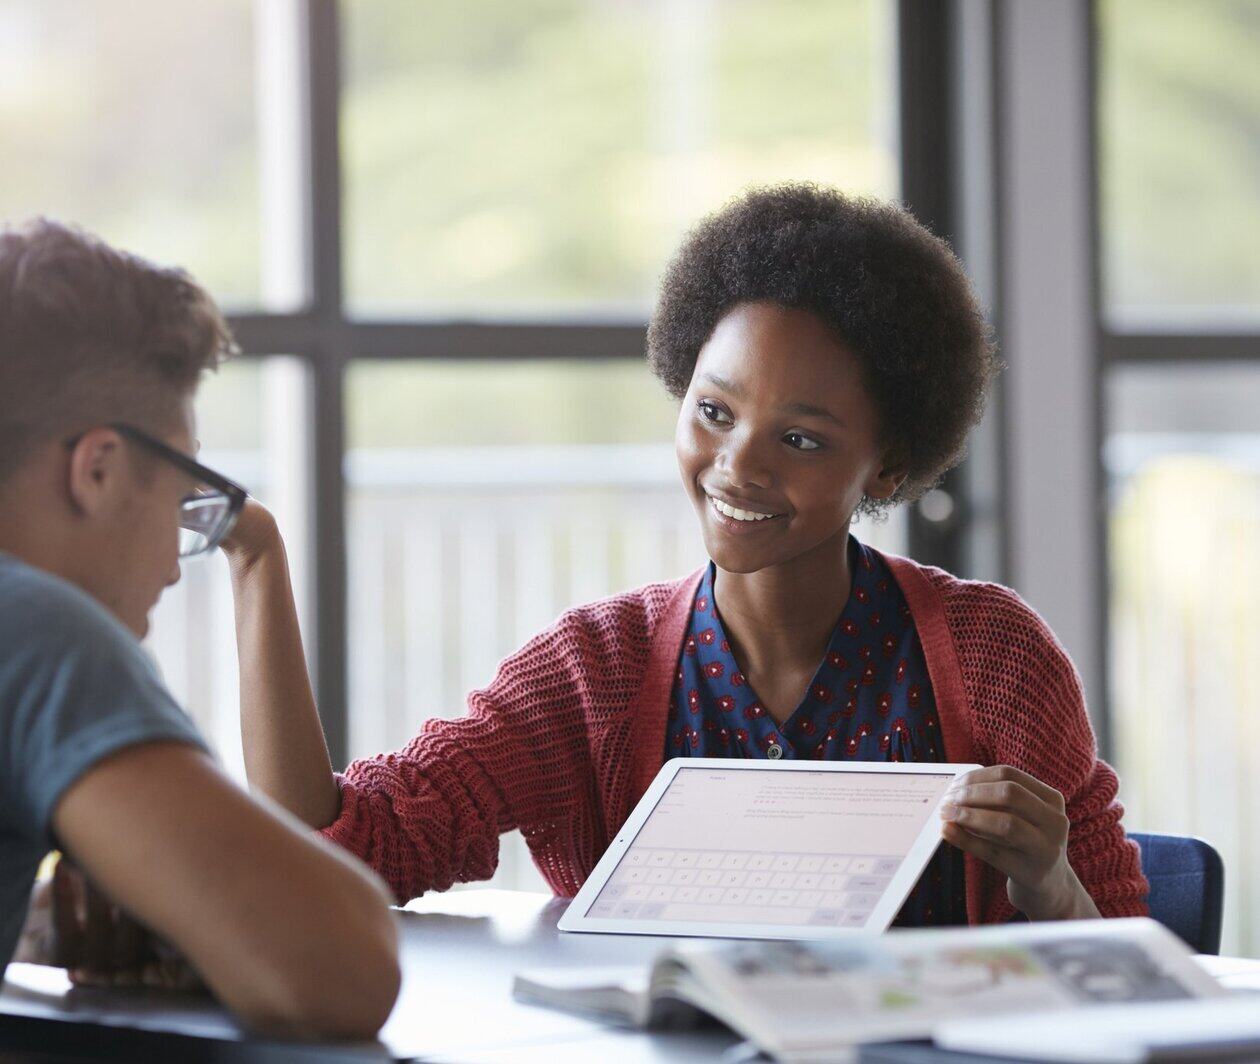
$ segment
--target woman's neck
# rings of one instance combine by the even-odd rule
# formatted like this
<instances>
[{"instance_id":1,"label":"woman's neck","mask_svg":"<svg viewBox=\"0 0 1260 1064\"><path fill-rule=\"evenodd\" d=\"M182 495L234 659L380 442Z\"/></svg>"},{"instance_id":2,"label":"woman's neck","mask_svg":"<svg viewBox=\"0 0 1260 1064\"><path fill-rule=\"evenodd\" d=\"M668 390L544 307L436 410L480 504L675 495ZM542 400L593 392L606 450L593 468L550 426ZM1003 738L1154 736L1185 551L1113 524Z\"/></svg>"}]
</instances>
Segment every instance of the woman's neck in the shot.
<instances>
[{"instance_id":1,"label":"woman's neck","mask_svg":"<svg viewBox=\"0 0 1260 1064\"><path fill-rule=\"evenodd\" d=\"M749 675L782 670L806 670L812 673L826 651L834 627L849 598L851 582L847 527L843 533L788 563L745 574L716 570L714 585L715 605L740 664Z\"/></svg>"}]
</instances>

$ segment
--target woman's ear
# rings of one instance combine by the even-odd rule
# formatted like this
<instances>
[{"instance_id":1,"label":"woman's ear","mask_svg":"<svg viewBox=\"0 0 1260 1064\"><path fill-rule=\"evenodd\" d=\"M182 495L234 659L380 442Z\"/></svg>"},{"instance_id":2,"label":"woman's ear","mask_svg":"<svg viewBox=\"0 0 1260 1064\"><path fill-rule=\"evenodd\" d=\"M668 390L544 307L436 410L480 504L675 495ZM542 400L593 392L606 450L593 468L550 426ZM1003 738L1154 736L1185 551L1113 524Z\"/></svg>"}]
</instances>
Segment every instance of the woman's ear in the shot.
<instances>
[{"instance_id":1,"label":"woman's ear","mask_svg":"<svg viewBox=\"0 0 1260 1064\"><path fill-rule=\"evenodd\" d=\"M864 493L869 498L884 501L891 499L906 478L907 474L908 457L901 448L892 448L885 452L879 468L871 475L864 487Z\"/></svg>"}]
</instances>

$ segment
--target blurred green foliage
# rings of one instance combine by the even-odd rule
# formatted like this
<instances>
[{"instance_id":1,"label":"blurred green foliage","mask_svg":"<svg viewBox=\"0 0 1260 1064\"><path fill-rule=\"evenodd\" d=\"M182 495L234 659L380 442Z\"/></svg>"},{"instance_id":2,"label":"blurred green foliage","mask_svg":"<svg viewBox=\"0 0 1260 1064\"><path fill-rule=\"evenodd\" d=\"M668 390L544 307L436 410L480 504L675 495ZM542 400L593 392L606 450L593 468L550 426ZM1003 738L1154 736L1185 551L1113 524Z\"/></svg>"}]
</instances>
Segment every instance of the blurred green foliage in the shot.
<instances>
[{"instance_id":1,"label":"blurred green foliage","mask_svg":"<svg viewBox=\"0 0 1260 1064\"><path fill-rule=\"evenodd\" d=\"M356 312L468 311L535 315L561 308L645 314L659 271L683 229L751 183L795 179L826 181L859 192L892 193L894 166L883 115L891 116L893 81L888 41L891 6L879 0L544 0L470 4L450 0L350 0L343 4L345 93L342 120L348 294Z\"/></svg>"},{"instance_id":2,"label":"blurred green foliage","mask_svg":"<svg viewBox=\"0 0 1260 1064\"><path fill-rule=\"evenodd\" d=\"M1124 325L1201 319L1256 322L1260 307L1260 1L1245 0L1102 0L1099 9L1099 115L1104 302Z\"/></svg>"},{"instance_id":3,"label":"blurred green foliage","mask_svg":"<svg viewBox=\"0 0 1260 1064\"><path fill-rule=\"evenodd\" d=\"M212 3L166 0L0 0L0 219L14 221L41 214L79 223L118 245L161 262L185 265L226 304L256 304L260 288L260 247L254 17L250 0L216 0Z\"/></svg>"}]
</instances>

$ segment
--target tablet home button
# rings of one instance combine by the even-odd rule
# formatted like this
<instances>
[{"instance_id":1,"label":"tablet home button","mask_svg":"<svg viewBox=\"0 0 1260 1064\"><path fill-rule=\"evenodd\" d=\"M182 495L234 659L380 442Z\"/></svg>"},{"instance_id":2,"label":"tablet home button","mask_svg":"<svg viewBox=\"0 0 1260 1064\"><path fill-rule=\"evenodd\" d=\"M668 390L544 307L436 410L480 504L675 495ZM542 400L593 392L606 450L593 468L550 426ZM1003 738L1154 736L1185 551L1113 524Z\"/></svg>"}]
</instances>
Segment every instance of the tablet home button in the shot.
<instances>
[{"instance_id":1,"label":"tablet home button","mask_svg":"<svg viewBox=\"0 0 1260 1064\"><path fill-rule=\"evenodd\" d=\"M767 748L766 753L769 760L778 760L782 758L784 752L782 747L777 744L772 744Z\"/></svg>"}]
</instances>

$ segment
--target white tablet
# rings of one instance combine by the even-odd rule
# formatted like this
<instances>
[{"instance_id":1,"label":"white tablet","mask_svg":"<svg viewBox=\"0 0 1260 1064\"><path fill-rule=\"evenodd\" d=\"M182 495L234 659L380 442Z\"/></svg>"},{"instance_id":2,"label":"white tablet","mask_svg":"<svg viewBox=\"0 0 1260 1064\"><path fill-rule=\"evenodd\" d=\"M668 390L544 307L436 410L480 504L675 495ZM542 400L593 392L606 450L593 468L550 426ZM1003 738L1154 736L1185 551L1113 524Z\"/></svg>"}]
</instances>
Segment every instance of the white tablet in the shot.
<instances>
[{"instance_id":1,"label":"white tablet","mask_svg":"<svg viewBox=\"0 0 1260 1064\"><path fill-rule=\"evenodd\" d=\"M932 856L942 838L938 808L951 780L978 765L792 761L774 763L716 758L679 758L667 761L557 925L561 930L739 938L824 939L887 929Z\"/></svg>"}]
</instances>

